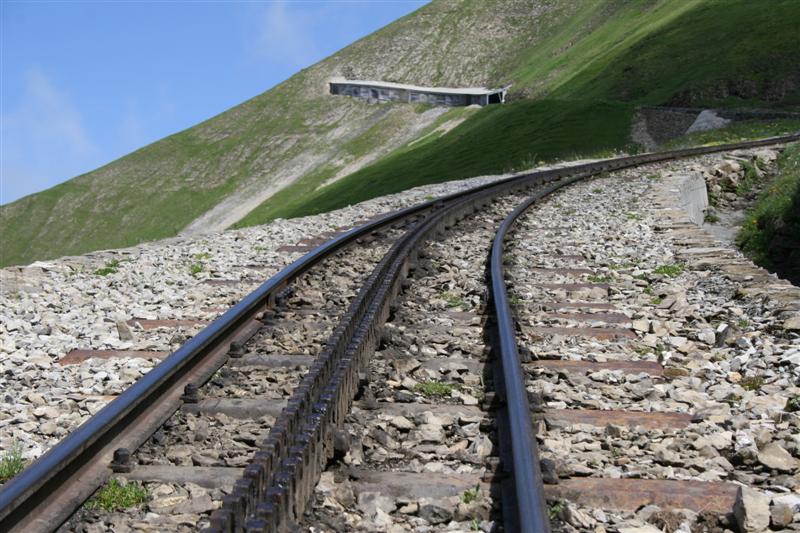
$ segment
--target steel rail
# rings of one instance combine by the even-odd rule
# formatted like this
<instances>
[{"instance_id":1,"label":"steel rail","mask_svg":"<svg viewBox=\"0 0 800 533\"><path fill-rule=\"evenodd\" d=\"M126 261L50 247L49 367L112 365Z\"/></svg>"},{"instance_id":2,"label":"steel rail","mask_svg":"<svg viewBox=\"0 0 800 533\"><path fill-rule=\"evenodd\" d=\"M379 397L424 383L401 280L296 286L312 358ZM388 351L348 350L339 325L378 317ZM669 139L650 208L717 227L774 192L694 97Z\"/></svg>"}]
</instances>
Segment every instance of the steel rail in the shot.
<instances>
[{"instance_id":1,"label":"steel rail","mask_svg":"<svg viewBox=\"0 0 800 533\"><path fill-rule=\"evenodd\" d=\"M508 422L512 466L510 474L513 478L515 500L512 512L515 529L523 533L550 533L550 526L539 463L538 450L530 416L530 408L516 340L515 322L508 298L504 268L504 241L518 217L539 200L560 188L585 177L577 176L553 184L535 192L532 196L517 207L506 217L497 230L491 249L489 274L490 280L490 298L494 315L500 363L503 379L503 391Z\"/></svg>"},{"instance_id":2,"label":"steel rail","mask_svg":"<svg viewBox=\"0 0 800 533\"><path fill-rule=\"evenodd\" d=\"M365 235L415 215L436 209L446 209L448 205L477 192L509 190L536 182L546 182L568 176L585 176L642 164L709 153L788 142L800 139L800 134L711 147L694 148L611 159L591 163L522 174L449 195L400 210L347 232L321 245L282 270L244 298L167 358L18 475L0 488L0 531L25 530L48 531L56 529L75 509L55 509L47 507L53 494L75 481L102 450L113 444L116 436L121 434L127 425L147 417L149 408L157 404L163 395L191 373L203 358L226 347L232 337L262 311L273 305L276 295L297 277L320 262ZM46 522L30 523L31 518L43 514L50 513ZM73 497L79 505L90 493ZM100 483L109 477L110 473L106 467Z\"/></svg>"}]
</instances>

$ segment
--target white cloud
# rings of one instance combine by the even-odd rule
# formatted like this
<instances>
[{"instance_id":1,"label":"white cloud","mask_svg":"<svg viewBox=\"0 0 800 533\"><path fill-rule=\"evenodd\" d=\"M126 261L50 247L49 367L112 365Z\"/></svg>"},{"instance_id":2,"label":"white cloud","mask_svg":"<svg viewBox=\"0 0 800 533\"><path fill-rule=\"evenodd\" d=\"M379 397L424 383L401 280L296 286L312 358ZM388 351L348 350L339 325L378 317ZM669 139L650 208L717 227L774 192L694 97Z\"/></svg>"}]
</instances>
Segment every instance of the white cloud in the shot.
<instances>
[{"instance_id":1,"label":"white cloud","mask_svg":"<svg viewBox=\"0 0 800 533\"><path fill-rule=\"evenodd\" d=\"M259 34L256 45L257 53L274 61L298 68L307 66L318 58L320 51L314 37L314 28L318 19L319 12L295 7L290 9L284 0L269 3L261 16L258 30Z\"/></svg>"},{"instance_id":2,"label":"white cloud","mask_svg":"<svg viewBox=\"0 0 800 533\"><path fill-rule=\"evenodd\" d=\"M19 197L51 186L84 170L98 154L98 149L87 134L82 116L65 92L56 87L52 80L40 68L31 68L25 74L23 94L14 108L0 117L0 126L2 130L2 164L0 168L0 203L5 203Z\"/></svg>"}]
</instances>

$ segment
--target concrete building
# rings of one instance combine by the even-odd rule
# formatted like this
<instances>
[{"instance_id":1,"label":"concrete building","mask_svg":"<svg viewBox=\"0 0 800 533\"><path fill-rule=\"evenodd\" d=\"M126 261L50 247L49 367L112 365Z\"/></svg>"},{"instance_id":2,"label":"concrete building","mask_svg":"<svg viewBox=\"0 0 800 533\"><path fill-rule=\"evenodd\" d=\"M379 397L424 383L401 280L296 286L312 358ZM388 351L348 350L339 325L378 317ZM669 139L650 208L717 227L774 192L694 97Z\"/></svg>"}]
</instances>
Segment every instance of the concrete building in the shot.
<instances>
[{"instance_id":1,"label":"concrete building","mask_svg":"<svg viewBox=\"0 0 800 533\"><path fill-rule=\"evenodd\" d=\"M330 93L336 95L345 95L374 102L397 101L407 103L423 103L447 106L487 105L505 102L507 87L496 89L470 88L425 87L389 82L361 80L348 80L344 78L334 78L330 80Z\"/></svg>"}]
</instances>

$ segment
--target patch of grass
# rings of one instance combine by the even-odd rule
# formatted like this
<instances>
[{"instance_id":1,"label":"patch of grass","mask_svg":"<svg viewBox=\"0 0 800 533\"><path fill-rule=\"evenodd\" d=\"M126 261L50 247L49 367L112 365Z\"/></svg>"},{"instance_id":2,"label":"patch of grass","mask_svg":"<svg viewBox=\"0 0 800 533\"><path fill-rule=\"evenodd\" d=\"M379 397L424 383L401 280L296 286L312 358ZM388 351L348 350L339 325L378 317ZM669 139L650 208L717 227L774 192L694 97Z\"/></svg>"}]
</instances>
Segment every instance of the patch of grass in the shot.
<instances>
[{"instance_id":1,"label":"patch of grass","mask_svg":"<svg viewBox=\"0 0 800 533\"><path fill-rule=\"evenodd\" d=\"M548 507L548 515L551 521L558 517L559 513L564 509L565 505L563 502L558 501L551 503Z\"/></svg>"},{"instance_id":2,"label":"patch of grass","mask_svg":"<svg viewBox=\"0 0 800 533\"><path fill-rule=\"evenodd\" d=\"M203 265L199 263L195 263L191 265L190 264L189 270L190 274L195 275L203 271Z\"/></svg>"},{"instance_id":3,"label":"patch of grass","mask_svg":"<svg viewBox=\"0 0 800 533\"><path fill-rule=\"evenodd\" d=\"M512 307L516 307L524 304L524 299L515 294L511 294L508 298L509 305Z\"/></svg>"},{"instance_id":4,"label":"patch of grass","mask_svg":"<svg viewBox=\"0 0 800 533\"><path fill-rule=\"evenodd\" d=\"M650 347L644 346L637 346L632 349L638 354L641 355L646 355L652 353L653 351Z\"/></svg>"},{"instance_id":5,"label":"patch of grass","mask_svg":"<svg viewBox=\"0 0 800 533\"><path fill-rule=\"evenodd\" d=\"M739 328L743 330L748 328L750 325L749 319L743 318L738 321L738 324Z\"/></svg>"},{"instance_id":6,"label":"patch of grass","mask_svg":"<svg viewBox=\"0 0 800 533\"><path fill-rule=\"evenodd\" d=\"M461 501L466 504L471 503L476 500L479 494L480 489L480 485L476 485L474 488L468 489L463 492L461 496Z\"/></svg>"},{"instance_id":7,"label":"patch of grass","mask_svg":"<svg viewBox=\"0 0 800 533\"><path fill-rule=\"evenodd\" d=\"M737 244L743 252L759 265L776 272L783 277L795 283L800 282L800 143L791 143L777 161L778 175L765 187L752 210L748 214L736 239Z\"/></svg>"},{"instance_id":8,"label":"patch of grass","mask_svg":"<svg viewBox=\"0 0 800 533\"><path fill-rule=\"evenodd\" d=\"M745 196L752 191L759 178L754 165L750 162L744 160L741 164L744 170L744 175L741 181L737 185L735 191L738 197Z\"/></svg>"},{"instance_id":9,"label":"patch of grass","mask_svg":"<svg viewBox=\"0 0 800 533\"><path fill-rule=\"evenodd\" d=\"M742 398L742 397L733 393L727 395L722 401L726 403L730 406L733 407L737 405L741 402Z\"/></svg>"},{"instance_id":10,"label":"patch of grass","mask_svg":"<svg viewBox=\"0 0 800 533\"><path fill-rule=\"evenodd\" d=\"M740 380L740 384L745 390L752 391L756 391L760 389L764 382L764 377L760 375L753 375L744 377Z\"/></svg>"},{"instance_id":11,"label":"patch of grass","mask_svg":"<svg viewBox=\"0 0 800 533\"><path fill-rule=\"evenodd\" d=\"M443 300L447 302L448 307L452 308L465 306L465 303L461 297L454 293L450 292L446 292L441 295Z\"/></svg>"},{"instance_id":12,"label":"patch of grass","mask_svg":"<svg viewBox=\"0 0 800 533\"><path fill-rule=\"evenodd\" d=\"M796 412L800 411L800 396L793 396L788 398L784 409L786 412Z\"/></svg>"},{"instance_id":13,"label":"patch of grass","mask_svg":"<svg viewBox=\"0 0 800 533\"><path fill-rule=\"evenodd\" d=\"M112 512L117 510L130 508L144 503L148 497L148 493L146 489L137 483L131 482L124 484L116 479L111 479L86 504L89 509L95 509L100 508L108 512Z\"/></svg>"},{"instance_id":14,"label":"patch of grass","mask_svg":"<svg viewBox=\"0 0 800 533\"><path fill-rule=\"evenodd\" d=\"M593 188L591 191L592 193L599 194L603 192L604 191L600 188Z\"/></svg>"},{"instance_id":15,"label":"patch of grass","mask_svg":"<svg viewBox=\"0 0 800 533\"><path fill-rule=\"evenodd\" d=\"M628 212L630 213L626 213L625 215L628 220L635 220L633 221L641 220L641 216L639 215L640 214Z\"/></svg>"},{"instance_id":16,"label":"patch of grass","mask_svg":"<svg viewBox=\"0 0 800 533\"><path fill-rule=\"evenodd\" d=\"M652 273L656 274L663 275L670 278L674 278L679 276L684 270L684 265L680 264L672 264L668 265L661 265L655 268Z\"/></svg>"},{"instance_id":17,"label":"patch of grass","mask_svg":"<svg viewBox=\"0 0 800 533\"><path fill-rule=\"evenodd\" d=\"M651 298L650 303L653 305L657 305L661 304L663 300L664 299L659 296L658 296Z\"/></svg>"},{"instance_id":18,"label":"patch of grass","mask_svg":"<svg viewBox=\"0 0 800 533\"><path fill-rule=\"evenodd\" d=\"M211 258L211 254L208 252L202 252L194 254L194 259L199 260L206 260Z\"/></svg>"},{"instance_id":19,"label":"patch of grass","mask_svg":"<svg viewBox=\"0 0 800 533\"><path fill-rule=\"evenodd\" d=\"M101 268L94 271L95 275L105 276L117 272L120 264L119 260L114 259L106 263L104 267Z\"/></svg>"},{"instance_id":20,"label":"patch of grass","mask_svg":"<svg viewBox=\"0 0 800 533\"><path fill-rule=\"evenodd\" d=\"M11 449L0 455L0 483L4 483L14 477L25 468L27 462L22 455L22 447L19 443L14 443L11 448Z\"/></svg>"},{"instance_id":21,"label":"patch of grass","mask_svg":"<svg viewBox=\"0 0 800 533\"><path fill-rule=\"evenodd\" d=\"M461 388L458 384L435 381L418 382L413 388L414 392L419 393L426 397L440 397L449 396L452 391L458 390Z\"/></svg>"},{"instance_id":22,"label":"patch of grass","mask_svg":"<svg viewBox=\"0 0 800 533\"><path fill-rule=\"evenodd\" d=\"M588 274L587 279L590 283L607 283L611 281L611 277L606 275L589 275Z\"/></svg>"}]
</instances>

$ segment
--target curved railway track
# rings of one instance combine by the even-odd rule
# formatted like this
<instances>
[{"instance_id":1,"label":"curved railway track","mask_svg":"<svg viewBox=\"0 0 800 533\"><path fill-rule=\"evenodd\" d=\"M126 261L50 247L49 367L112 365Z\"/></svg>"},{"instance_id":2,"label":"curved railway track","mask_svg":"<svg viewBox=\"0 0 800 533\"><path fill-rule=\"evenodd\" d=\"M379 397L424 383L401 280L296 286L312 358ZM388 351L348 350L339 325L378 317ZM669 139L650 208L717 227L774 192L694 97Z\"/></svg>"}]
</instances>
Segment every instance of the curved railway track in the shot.
<instances>
[{"instance_id":1,"label":"curved railway track","mask_svg":"<svg viewBox=\"0 0 800 533\"><path fill-rule=\"evenodd\" d=\"M512 490L503 492L503 516L509 530L548 531L548 523L526 393L516 346L513 322L503 279L503 239L518 216L539 199L567 184L605 172L696 155L788 142L800 138L796 135L764 140L627 157L521 175L397 211L349 231L319 246L258 287L57 445L0 489L0 531L52 531L59 527L115 471L126 472L130 455L147 439L223 365L241 355L244 345L264 327L293 281L357 241L374 238L379 232L403 230L369 275L324 346L289 397L269 433L211 519L210 531L281 531L301 521L320 474L337 449L338 433L358 392L365 367L380 340L381 327L392 312L393 301L401 291L424 246L465 217L504 195L533 194L501 223L490 254L491 301L498 342L496 392L501 398L505 430L500 432L502 464Z\"/></svg>"}]
</instances>

